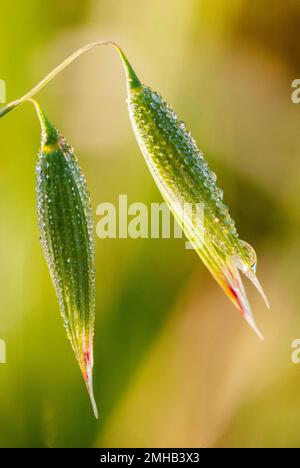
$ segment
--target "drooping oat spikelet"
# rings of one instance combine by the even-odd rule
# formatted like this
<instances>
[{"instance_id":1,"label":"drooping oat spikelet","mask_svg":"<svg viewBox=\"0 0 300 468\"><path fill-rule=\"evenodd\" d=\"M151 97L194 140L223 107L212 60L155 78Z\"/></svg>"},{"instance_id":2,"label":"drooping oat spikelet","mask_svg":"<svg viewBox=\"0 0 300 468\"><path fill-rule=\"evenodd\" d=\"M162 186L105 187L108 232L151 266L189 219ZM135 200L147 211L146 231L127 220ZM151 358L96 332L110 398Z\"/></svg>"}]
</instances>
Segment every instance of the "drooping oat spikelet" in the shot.
<instances>
[{"instance_id":1,"label":"drooping oat spikelet","mask_svg":"<svg viewBox=\"0 0 300 468\"><path fill-rule=\"evenodd\" d=\"M227 207L223 202L223 191L216 186L216 175L209 169L208 165L183 121L180 120L169 104L165 103L159 94L140 82L124 54L119 50L127 74L128 104L130 117L134 132L144 157L158 187L174 215L181 224L186 235L196 250L203 262L226 293L257 334L262 337L256 326L240 275L239 270L250 279L262 295L268 307L268 302L256 276L256 255L252 247L245 242L240 240L236 231L235 224L230 215ZM193 215L187 220L184 207L187 203L191 205L204 204L204 234L195 226Z\"/></svg>"},{"instance_id":2,"label":"drooping oat spikelet","mask_svg":"<svg viewBox=\"0 0 300 468\"><path fill-rule=\"evenodd\" d=\"M60 308L66 331L82 373L87 389L89 393L96 418L98 414L93 392L92 374L93 368L93 342L95 311L94 247L93 220L89 194L87 190L85 178L79 166L73 150L58 130L50 123L37 103L33 101L40 120L42 131L41 148L39 152L37 166L37 206L41 243L58 299Z\"/></svg>"},{"instance_id":3,"label":"drooping oat spikelet","mask_svg":"<svg viewBox=\"0 0 300 468\"><path fill-rule=\"evenodd\" d=\"M249 244L239 239L235 226L227 207L223 202L223 191L216 186L216 176L209 168L190 133L186 129L184 122L180 121L170 105L163 101L160 95L141 83L121 49L114 42L104 41L89 44L73 53L21 98L10 103L0 110L0 118L31 98L45 86L59 73L84 53L98 46L111 45L117 49L122 59L127 76L128 104L131 121L138 142L150 170L162 194L177 220L181 223L186 235L211 273L241 313L261 338L255 323L239 272L242 271L252 282L263 297L268 307L268 301L256 277L256 254ZM189 219L183 209L186 203L194 205L203 204L205 211L205 227L204 234L195 228L193 213Z\"/></svg>"}]
</instances>

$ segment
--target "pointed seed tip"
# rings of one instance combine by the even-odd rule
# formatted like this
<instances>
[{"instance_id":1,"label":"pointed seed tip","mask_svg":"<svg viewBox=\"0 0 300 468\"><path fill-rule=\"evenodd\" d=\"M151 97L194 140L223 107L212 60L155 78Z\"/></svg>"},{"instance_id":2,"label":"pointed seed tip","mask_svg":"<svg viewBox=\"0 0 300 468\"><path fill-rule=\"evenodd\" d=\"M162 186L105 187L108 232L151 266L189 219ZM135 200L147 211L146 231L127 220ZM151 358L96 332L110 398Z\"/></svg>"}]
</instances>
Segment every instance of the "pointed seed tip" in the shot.
<instances>
[{"instance_id":1,"label":"pointed seed tip","mask_svg":"<svg viewBox=\"0 0 300 468\"><path fill-rule=\"evenodd\" d=\"M92 407L94 415L96 419L99 419L99 414L96 401L94 395L93 388L88 386L88 391Z\"/></svg>"},{"instance_id":2,"label":"pointed seed tip","mask_svg":"<svg viewBox=\"0 0 300 468\"><path fill-rule=\"evenodd\" d=\"M259 330L255 322L254 318L250 315L244 316L244 317L252 329L261 340L264 341L264 338L262 334Z\"/></svg>"},{"instance_id":3,"label":"pointed seed tip","mask_svg":"<svg viewBox=\"0 0 300 468\"><path fill-rule=\"evenodd\" d=\"M270 309L270 304L266 294L265 293L256 275L247 273L247 276L255 287L261 296L264 301L267 308Z\"/></svg>"},{"instance_id":4,"label":"pointed seed tip","mask_svg":"<svg viewBox=\"0 0 300 468\"><path fill-rule=\"evenodd\" d=\"M92 407L94 415L96 419L99 419L99 415L97 405L94 394L93 384L92 369L90 366L86 371L86 373L87 379L85 380Z\"/></svg>"},{"instance_id":5,"label":"pointed seed tip","mask_svg":"<svg viewBox=\"0 0 300 468\"><path fill-rule=\"evenodd\" d=\"M94 415L97 420L99 419L99 415L97 405L94 397L91 397L91 401Z\"/></svg>"}]
</instances>

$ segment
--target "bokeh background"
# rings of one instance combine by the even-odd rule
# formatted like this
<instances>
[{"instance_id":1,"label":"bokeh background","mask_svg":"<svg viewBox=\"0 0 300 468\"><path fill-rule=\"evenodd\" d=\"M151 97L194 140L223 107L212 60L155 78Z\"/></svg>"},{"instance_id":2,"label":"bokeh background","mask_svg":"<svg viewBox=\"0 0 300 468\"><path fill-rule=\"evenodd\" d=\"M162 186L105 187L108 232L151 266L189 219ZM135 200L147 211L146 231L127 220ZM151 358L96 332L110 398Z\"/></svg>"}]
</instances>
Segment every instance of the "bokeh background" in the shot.
<instances>
[{"instance_id":1,"label":"bokeh background","mask_svg":"<svg viewBox=\"0 0 300 468\"><path fill-rule=\"evenodd\" d=\"M0 78L6 80L8 101L20 96L72 51L92 40L113 39L122 45L142 80L162 93L188 125L216 173L241 236L255 247L259 258L258 273L273 307L268 311L252 287L247 288L255 316L266 340L262 343L253 334L192 251L184 250L184 240L97 240L97 313L95 343L95 391L101 414L99 422L93 418L87 394L61 322L57 302L40 247L35 208L35 161L39 143L39 125L32 108L26 105L1 120L0 195L0 337L7 342L7 364L0 365L0 447L300 447L300 367L291 362L291 342L300 337L299 245L300 107L291 102L292 81L300 77L300 9L298 0L275 1L271 0L148 0L84 0L1 0ZM75 148L89 183L94 208L103 201L116 203L120 194L128 194L129 202L161 202L161 198L141 156L130 127L125 100L125 82L119 58L111 48L99 48L80 58L38 96L42 106Z\"/></svg>"}]
</instances>

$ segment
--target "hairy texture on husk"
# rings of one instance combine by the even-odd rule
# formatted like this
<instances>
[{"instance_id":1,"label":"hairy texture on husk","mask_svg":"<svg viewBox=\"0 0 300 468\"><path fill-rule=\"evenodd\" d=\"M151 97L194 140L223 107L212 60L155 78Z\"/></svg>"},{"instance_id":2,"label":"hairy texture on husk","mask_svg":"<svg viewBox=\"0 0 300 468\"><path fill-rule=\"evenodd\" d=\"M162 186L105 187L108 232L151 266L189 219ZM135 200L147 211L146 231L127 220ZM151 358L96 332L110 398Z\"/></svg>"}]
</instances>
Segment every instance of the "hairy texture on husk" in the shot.
<instances>
[{"instance_id":1,"label":"hairy texture on husk","mask_svg":"<svg viewBox=\"0 0 300 468\"><path fill-rule=\"evenodd\" d=\"M93 341L95 310L95 291L93 219L90 198L86 185L85 179L73 150L62 135L48 120L37 103L35 103L42 127L42 140L37 163L37 206L41 243L58 299L65 328L91 397L94 411L97 417L97 411L93 395L92 380L93 356Z\"/></svg>"},{"instance_id":2,"label":"hairy texture on husk","mask_svg":"<svg viewBox=\"0 0 300 468\"><path fill-rule=\"evenodd\" d=\"M139 81L128 61L124 61L124 66L127 74L128 104L130 117L134 132L144 157L157 185L175 217L181 225L186 235L206 266L229 297L257 334L262 337L256 326L240 275L239 270L243 272L253 283L262 295L268 307L268 302L256 276L256 255L254 249L247 243L239 239L234 222L230 215L228 208L223 201L223 191L216 186L217 175L209 169L208 165L191 134L169 104L162 99L161 95ZM196 229L192 213L188 220L184 210L185 204L196 205L200 204L204 206L204 233Z\"/></svg>"}]
</instances>

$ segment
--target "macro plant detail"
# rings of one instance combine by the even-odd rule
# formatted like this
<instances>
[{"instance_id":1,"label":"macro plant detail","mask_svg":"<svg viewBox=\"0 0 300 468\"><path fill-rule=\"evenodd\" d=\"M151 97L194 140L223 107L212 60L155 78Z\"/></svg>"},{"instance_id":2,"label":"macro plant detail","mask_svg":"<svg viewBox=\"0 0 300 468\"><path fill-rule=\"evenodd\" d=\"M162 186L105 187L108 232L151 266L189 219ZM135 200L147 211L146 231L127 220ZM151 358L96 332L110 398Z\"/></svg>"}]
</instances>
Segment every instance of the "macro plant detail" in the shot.
<instances>
[{"instance_id":1,"label":"macro plant detail","mask_svg":"<svg viewBox=\"0 0 300 468\"><path fill-rule=\"evenodd\" d=\"M161 95L141 83L125 58L124 63L127 71L128 93L128 105L131 122L136 138L152 175L162 195L168 204L176 219L180 222L184 219L184 203L204 204L204 234L192 228L195 223L191 212L189 221L182 224L183 230L208 269L237 308L261 339L262 337L256 325L239 272L239 270L248 277L261 294L268 308L269 303L256 276L256 269L257 261L254 249L247 243L239 239L234 222L229 213L229 209L223 202L223 192L216 184L217 176L209 167L191 134L169 104L163 101Z\"/></svg>"},{"instance_id":2,"label":"macro plant detail","mask_svg":"<svg viewBox=\"0 0 300 468\"><path fill-rule=\"evenodd\" d=\"M80 368L89 393L96 418L98 414L93 392L92 374L93 368L93 342L95 311L95 278L94 255L94 224L89 194L87 190L85 178L79 166L73 149L61 134L50 122L44 114L37 102L33 101L41 124L42 135L36 170L37 174L37 208L41 243L58 299L65 328Z\"/></svg>"},{"instance_id":3,"label":"macro plant detail","mask_svg":"<svg viewBox=\"0 0 300 468\"><path fill-rule=\"evenodd\" d=\"M110 45L116 48L120 55L126 74L129 114L134 133L149 169L163 197L201 259L226 294L257 334L262 337L256 326L241 278L240 272L247 276L262 295L267 305L268 301L256 276L256 253L249 244L239 239L234 222L223 200L223 191L215 185L217 177L210 169L195 141L183 122L157 92L142 84L121 49L113 42L96 42L79 49L51 72L30 91L21 98L0 109L1 118L25 102L33 101L42 127L41 147L37 165L37 207L42 246L55 288L66 330L91 398L94 414L98 416L92 385L93 357L93 342L95 311L94 226L89 194L87 190L85 179L72 149L61 134L49 121L33 97L59 73L81 55L97 46ZM185 203L196 205L200 203L204 205L204 233L195 231L193 213L188 220L183 213Z\"/></svg>"}]
</instances>

